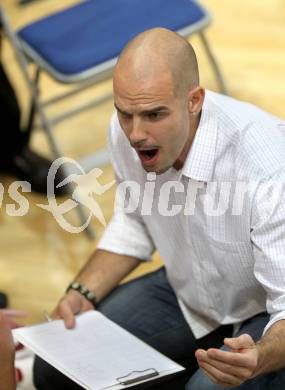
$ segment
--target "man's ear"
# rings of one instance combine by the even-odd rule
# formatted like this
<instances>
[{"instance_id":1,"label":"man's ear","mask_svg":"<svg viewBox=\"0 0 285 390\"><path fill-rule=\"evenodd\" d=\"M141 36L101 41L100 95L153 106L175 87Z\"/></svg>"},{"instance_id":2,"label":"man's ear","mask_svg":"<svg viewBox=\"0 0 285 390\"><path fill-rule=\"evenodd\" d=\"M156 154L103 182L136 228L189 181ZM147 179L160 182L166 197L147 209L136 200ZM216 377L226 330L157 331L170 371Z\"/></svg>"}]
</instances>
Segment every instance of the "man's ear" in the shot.
<instances>
[{"instance_id":1,"label":"man's ear","mask_svg":"<svg viewBox=\"0 0 285 390\"><path fill-rule=\"evenodd\" d=\"M188 101L188 105L189 113L192 115L198 115L200 112L201 111L204 100L205 94L205 89L199 86L195 86L197 87L193 87L189 90Z\"/></svg>"}]
</instances>

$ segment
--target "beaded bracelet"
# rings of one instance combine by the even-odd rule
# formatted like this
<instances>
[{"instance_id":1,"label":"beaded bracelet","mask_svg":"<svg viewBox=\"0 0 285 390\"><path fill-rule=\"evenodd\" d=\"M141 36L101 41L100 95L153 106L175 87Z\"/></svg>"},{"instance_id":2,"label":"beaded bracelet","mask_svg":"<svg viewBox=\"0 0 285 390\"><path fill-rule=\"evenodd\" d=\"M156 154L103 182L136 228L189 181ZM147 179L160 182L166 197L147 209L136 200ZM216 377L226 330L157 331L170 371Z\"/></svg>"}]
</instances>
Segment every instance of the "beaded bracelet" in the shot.
<instances>
[{"instance_id":1,"label":"beaded bracelet","mask_svg":"<svg viewBox=\"0 0 285 390\"><path fill-rule=\"evenodd\" d=\"M73 290L77 291L82 295L96 308L97 302L95 294L82 284L76 281L74 282L72 282L68 287L66 291L66 293L71 290Z\"/></svg>"}]
</instances>

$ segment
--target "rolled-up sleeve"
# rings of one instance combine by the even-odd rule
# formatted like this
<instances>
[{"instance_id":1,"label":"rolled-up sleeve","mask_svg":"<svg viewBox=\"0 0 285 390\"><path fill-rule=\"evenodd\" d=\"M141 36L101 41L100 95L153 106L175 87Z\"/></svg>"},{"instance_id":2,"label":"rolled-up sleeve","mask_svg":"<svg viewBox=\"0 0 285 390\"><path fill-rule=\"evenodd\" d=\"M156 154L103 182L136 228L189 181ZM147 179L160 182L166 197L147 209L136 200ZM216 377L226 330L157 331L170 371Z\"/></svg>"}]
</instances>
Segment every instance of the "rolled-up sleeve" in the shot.
<instances>
[{"instance_id":1,"label":"rolled-up sleeve","mask_svg":"<svg viewBox=\"0 0 285 390\"><path fill-rule=\"evenodd\" d=\"M135 215L133 215L116 212L109 223L98 245L98 249L103 249L112 252L134 257L141 260L150 260L152 254L154 250L154 246L145 226L140 219Z\"/></svg>"},{"instance_id":2,"label":"rolled-up sleeve","mask_svg":"<svg viewBox=\"0 0 285 390\"><path fill-rule=\"evenodd\" d=\"M117 116L114 114L111 121L108 140L111 163L115 173L117 187L115 204L113 216L110 221L97 247L97 248L109 251L115 253L134 257L140 260L150 260L155 247L153 242L141 215L137 209L131 212L127 211L124 205L123 193L118 192L118 187L127 180L123 171L122 166L127 165L132 165L127 161L128 155L124 148L124 144L125 140L121 141L122 135L118 137L118 133L122 131L118 122Z\"/></svg>"},{"instance_id":3,"label":"rolled-up sleeve","mask_svg":"<svg viewBox=\"0 0 285 390\"><path fill-rule=\"evenodd\" d=\"M263 182L256 191L252 217L253 221L251 235L254 251L255 262L254 271L256 279L260 282L266 292L267 296L266 306L267 310L270 315L270 320L264 330L263 335L276 322L285 318L285 169L283 168L268 180Z\"/></svg>"}]
</instances>

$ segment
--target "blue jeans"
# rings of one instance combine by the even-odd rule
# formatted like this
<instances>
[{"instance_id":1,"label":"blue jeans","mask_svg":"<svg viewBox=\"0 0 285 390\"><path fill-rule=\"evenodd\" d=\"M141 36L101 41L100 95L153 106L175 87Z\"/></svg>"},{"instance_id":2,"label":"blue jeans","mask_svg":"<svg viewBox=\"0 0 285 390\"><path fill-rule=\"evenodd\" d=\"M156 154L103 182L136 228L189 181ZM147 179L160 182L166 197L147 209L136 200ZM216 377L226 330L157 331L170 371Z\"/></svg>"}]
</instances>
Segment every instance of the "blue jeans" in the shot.
<instances>
[{"instance_id":1,"label":"blue jeans","mask_svg":"<svg viewBox=\"0 0 285 390\"><path fill-rule=\"evenodd\" d=\"M163 383L155 381L135 387L139 389L149 388L163 390L173 389L178 390L184 390L187 383L187 390L192 389L192 385L189 379L198 368L194 353L197 348L222 347L223 339L232 335L232 325L222 326L201 339L196 340L182 314L175 294L166 277L165 268L157 271L120 286L101 302L98 308L103 314L159 351L187 368L185 372L177 376L165 379ZM78 390L82 388L40 359L36 358L34 368L34 379L35 387L39 390Z\"/></svg>"},{"instance_id":2,"label":"blue jeans","mask_svg":"<svg viewBox=\"0 0 285 390\"><path fill-rule=\"evenodd\" d=\"M257 377L247 381L241 385L231 389L238 390L280 390L285 389L285 369L278 372ZM234 335L237 336L246 333L250 335L256 341L260 339L262 335L263 330L269 320L269 315L266 313L262 313L248 320L244 321L238 332ZM211 381L200 368L191 378L187 384L185 390L220 390L225 389L224 387L217 385ZM220 348L224 350L224 347Z\"/></svg>"}]
</instances>

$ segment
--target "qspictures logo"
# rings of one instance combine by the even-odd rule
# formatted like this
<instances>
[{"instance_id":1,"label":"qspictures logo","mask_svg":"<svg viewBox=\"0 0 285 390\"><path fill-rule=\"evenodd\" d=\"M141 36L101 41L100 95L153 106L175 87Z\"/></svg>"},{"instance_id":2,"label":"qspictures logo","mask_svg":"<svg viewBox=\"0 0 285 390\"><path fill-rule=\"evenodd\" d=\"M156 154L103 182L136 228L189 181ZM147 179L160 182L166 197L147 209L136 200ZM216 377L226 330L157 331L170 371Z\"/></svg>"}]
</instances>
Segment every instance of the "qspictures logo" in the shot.
<instances>
[{"instance_id":1,"label":"qspictures logo","mask_svg":"<svg viewBox=\"0 0 285 390\"><path fill-rule=\"evenodd\" d=\"M106 227L106 221L102 211L98 203L93 195L102 195L107 191L115 184L115 180L103 185L99 184L98 178L104 173L100 168L94 168L87 174L78 162L70 158L62 157L53 162L49 170L47 178L47 199L48 203L44 204L40 203L35 205L49 212L60 226L66 231L72 233L80 233L87 227L93 217L97 218L102 225ZM15 203L7 203L5 207L6 214L12 217L21 217L28 214L30 205L28 199L22 194L32 192L31 184L26 181L14 181L8 188L8 192L10 199ZM58 170L64 166L64 172L67 173L72 170L73 173L67 175L56 187L69 186L70 197L59 204L55 194L55 178ZM77 208L79 204L83 205L89 212L85 222L79 226L74 226L66 219L66 214L72 210ZM4 186L0 182L0 204L3 209ZM69 168L73 165L73 169ZM79 173L74 173L76 171Z\"/></svg>"},{"instance_id":2,"label":"qspictures logo","mask_svg":"<svg viewBox=\"0 0 285 390\"><path fill-rule=\"evenodd\" d=\"M154 172L145 173L145 180L139 182L135 180L129 180L121 181L116 187L114 209L116 213L129 214L136 213L143 217L158 214L165 217L172 217L182 214L186 216L194 215L198 209L200 214L210 217L220 217L227 213L236 216L241 215L246 208L252 207L264 217L273 213L275 205L284 201L284 183L275 181L226 181L198 182L189 178L185 181L179 180L172 180L164 181ZM82 232L89 224L93 216L106 228L106 222L103 211L95 197L102 196L115 185L115 179L105 184L101 184L99 180L103 172L100 168L94 168L86 173L79 163L65 156L54 161L49 170L47 180L47 203L36 205L50 213L58 224L66 231L74 234ZM15 181L9 186L8 191L10 197L15 203L6 204L6 212L9 216L18 217L26 215L29 210L29 201L22 193L31 192L31 184L25 181ZM88 213L86 221L79 226L72 225L68 220L66 214L80 205L84 206ZM55 177L60 168L64 171L66 176L56 187L69 186L69 196L63 202L59 203L55 195ZM1 207L3 202L4 186L0 182L0 201Z\"/></svg>"},{"instance_id":3,"label":"qspictures logo","mask_svg":"<svg viewBox=\"0 0 285 390\"><path fill-rule=\"evenodd\" d=\"M98 168L93 168L90 172L86 173L80 165L76 161L66 157L62 157L54 161L49 170L47 181L47 191L48 205L38 204L38 206L50 212L59 225L65 230L71 233L79 233L87 227L91 220L92 216L96 217L103 226L106 226L106 222L102 211L98 203L95 199L93 195L102 195L107 191L115 184L114 180L109 183L102 185L98 182L98 178L102 175L103 171ZM76 174L72 173L56 186L59 188L65 185L69 185L72 199L68 199L59 205L55 196L54 188L55 178L57 172L62 165L70 163L74 165L80 173ZM71 225L64 216L68 212L78 207L78 204L84 205L89 211L89 215L85 223L78 227Z\"/></svg>"}]
</instances>

